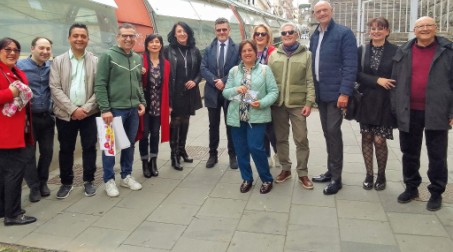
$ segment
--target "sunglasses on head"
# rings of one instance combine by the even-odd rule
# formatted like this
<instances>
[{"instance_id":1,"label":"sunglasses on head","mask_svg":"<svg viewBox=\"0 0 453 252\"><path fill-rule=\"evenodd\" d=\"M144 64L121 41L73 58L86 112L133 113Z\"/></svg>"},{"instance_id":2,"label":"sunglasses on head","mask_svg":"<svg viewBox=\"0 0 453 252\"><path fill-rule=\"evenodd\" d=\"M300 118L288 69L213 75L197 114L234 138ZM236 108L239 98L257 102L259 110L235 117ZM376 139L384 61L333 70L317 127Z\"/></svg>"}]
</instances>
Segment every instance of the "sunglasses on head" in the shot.
<instances>
[{"instance_id":1,"label":"sunglasses on head","mask_svg":"<svg viewBox=\"0 0 453 252\"><path fill-rule=\"evenodd\" d=\"M282 31L281 34L283 36L292 35L296 32L293 30L289 30L291 31Z\"/></svg>"},{"instance_id":2,"label":"sunglasses on head","mask_svg":"<svg viewBox=\"0 0 453 252\"><path fill-rule=\"evenodd\" d=\"M254 36L258 37L259 36L263 37L267 36L267 32L254 32Z\"/></svg>"}]
</instances>

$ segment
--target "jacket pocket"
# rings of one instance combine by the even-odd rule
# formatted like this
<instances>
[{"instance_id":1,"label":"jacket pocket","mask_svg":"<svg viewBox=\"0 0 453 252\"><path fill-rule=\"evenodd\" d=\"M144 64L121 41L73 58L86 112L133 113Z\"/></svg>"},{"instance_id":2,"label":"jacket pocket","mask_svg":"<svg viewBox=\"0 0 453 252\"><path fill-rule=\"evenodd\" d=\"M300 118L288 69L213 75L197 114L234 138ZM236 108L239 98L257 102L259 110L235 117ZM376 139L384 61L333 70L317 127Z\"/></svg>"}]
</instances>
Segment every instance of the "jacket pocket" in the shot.
<instances>
[{"instance_id":1,"label":"jacket pocket","mask_svg":"<svg viewBox=\"0 0 453 252\"><path fill-rule=\"evenodd\" d=\"M289 89L288 100L287 98L288 104L288 105L293 106L297 105L298 106L303 106L306 102L307 89L306 86L294 85Z\"/></svg>"}]
</instances>

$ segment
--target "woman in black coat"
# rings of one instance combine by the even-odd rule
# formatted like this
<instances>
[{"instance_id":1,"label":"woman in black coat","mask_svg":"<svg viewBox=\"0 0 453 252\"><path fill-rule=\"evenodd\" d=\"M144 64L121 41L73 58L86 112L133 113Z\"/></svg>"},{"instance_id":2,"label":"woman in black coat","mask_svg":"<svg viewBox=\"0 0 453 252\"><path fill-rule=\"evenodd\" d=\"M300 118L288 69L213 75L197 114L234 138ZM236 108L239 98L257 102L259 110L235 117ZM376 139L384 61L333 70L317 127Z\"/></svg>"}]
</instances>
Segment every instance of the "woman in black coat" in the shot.
<instances>
[{"instance_id":1,"label":"woman in black coat","mask_svg":"<svg viewBox=\"0 0 453 252\"><path fill-rule=\"evenodd\" d=\"M165 48L165 55L170 63L170 82L169 80L171 114L170 131L171 163L173 168L180 171L184 168L180 164L180 158L190 163L194 160L188 156L185 148L189 125L189 119L191 115L195 115L195 111L202 107L201 97L198 85L201 80L200 68L201 62L201 54L195 44L194 32L185 22L177 22L167 36L169 46Z\"/></svg>"},{"instance_id":2,"label":"woman in black coat","mask_svg":"<svg viewBox=\"0 0 453 252\"><path fill-rule=\"evenodd\" d=\"M369 33L371 40L369 44L360 46L358 50L359 58L359 67L357 79L360 91L363 95L357 117L357 121L360 122L360 126L362 137L362 152L366 168L366 177L363 183L363 188L369 190L373 188L374 176L373 175L373 146L375 150L378 167L378 174L374 187L377 191L385 189L386 183L385 171L387 163L388 151L386 139L393 139L393 129L395 125L395 120L391 112L390 91L395 85L395 81L390 79L392 72L392 59L398 47L392 44L387 41L390 31L389 21L382 17L372 19L368 23ZM362 51L365 51L364 62L360 62L362 59Z\"/></svg>"}]
</instances>

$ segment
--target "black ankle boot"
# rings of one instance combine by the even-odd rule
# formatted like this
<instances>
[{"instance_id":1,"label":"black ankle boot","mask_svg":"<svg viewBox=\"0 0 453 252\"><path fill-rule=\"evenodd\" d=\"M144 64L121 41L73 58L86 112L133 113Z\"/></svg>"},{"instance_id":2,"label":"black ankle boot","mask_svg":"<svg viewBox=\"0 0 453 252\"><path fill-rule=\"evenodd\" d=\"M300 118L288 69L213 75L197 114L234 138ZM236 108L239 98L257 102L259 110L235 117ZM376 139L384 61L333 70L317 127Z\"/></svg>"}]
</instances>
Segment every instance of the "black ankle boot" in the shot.
<instances>
[{"instance_id":1,"label":"black ankle boot","mask_svg":"<svg viewBox=\"0 0 453 252\"><path fill-rule=\"evenodd\" d=\"M150 171L152 175L153 176L157 177L159 173L158 172L156 160L157 159L156 157L152 157L149 162L149 165Z\"/></svg>"},{"instance_id":2,"label":"black ankle boot","mask_svg":"<svg viewBox=\"0 0 453 252\"><path fill-rule=\"evenodd\" d=\"M363 189L368 190L372 189L373 187L373 182L374 178L373 175L366 175L366 177L363 183Z\"/></svg>"},{"instance_id":3,"label":"black ankle boot","mask_svg":"<svg viewBox=\"0 0 453 252\"><path fill-rule=\"evenodd\" d=\"M149 178L153 177L152 176L148 161L146 160L142 160L142 168L144 177Z\"/></svg>"},{"instance_id":4,"label":"black ankle boot","mask_svg":"<svg viewBox=\"0 0 453 252\"><path fill-rule=\"evenodd\" d=\"M189 163L193 163L193 159L188 156L188 154L185 149L180 149L179 154L181 158L182 158L184 162Z\"/></svg>"},{"instance_id":5,"label":"black ankle boot","mask_svg":"<svg viewBox=\"0 0 453 252\"><path fill-rule=\"evenodd\" d=\"M180 164L179 157L177 154L173 153L171 153L171 163L172 167L176 170L181 171L183 170L183 168Z\"/></svg>"}]
</instances>

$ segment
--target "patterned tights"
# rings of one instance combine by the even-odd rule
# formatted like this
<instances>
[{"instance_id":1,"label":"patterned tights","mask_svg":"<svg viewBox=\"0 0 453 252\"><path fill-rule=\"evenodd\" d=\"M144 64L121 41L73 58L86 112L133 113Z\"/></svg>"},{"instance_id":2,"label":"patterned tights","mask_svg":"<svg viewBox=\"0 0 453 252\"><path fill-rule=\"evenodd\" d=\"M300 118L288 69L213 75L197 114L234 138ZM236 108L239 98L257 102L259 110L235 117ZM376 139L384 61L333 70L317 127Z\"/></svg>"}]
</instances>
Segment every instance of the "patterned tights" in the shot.
<instances>
[{"instance_id":1,"label":"patterned tights","mask_svg":"<svg viewBox=\"0 0 453 252\"><path fill-rule=\"evenodd\" d=\"M387 163L388 154L388 150L385 137L380 136L370 132L362 133L362 152L364 159L367 175L373 176L373 144L375 148L377 162L378 166L378 176L385 176L385 171Z\"/></svg>"}]
</instances>

